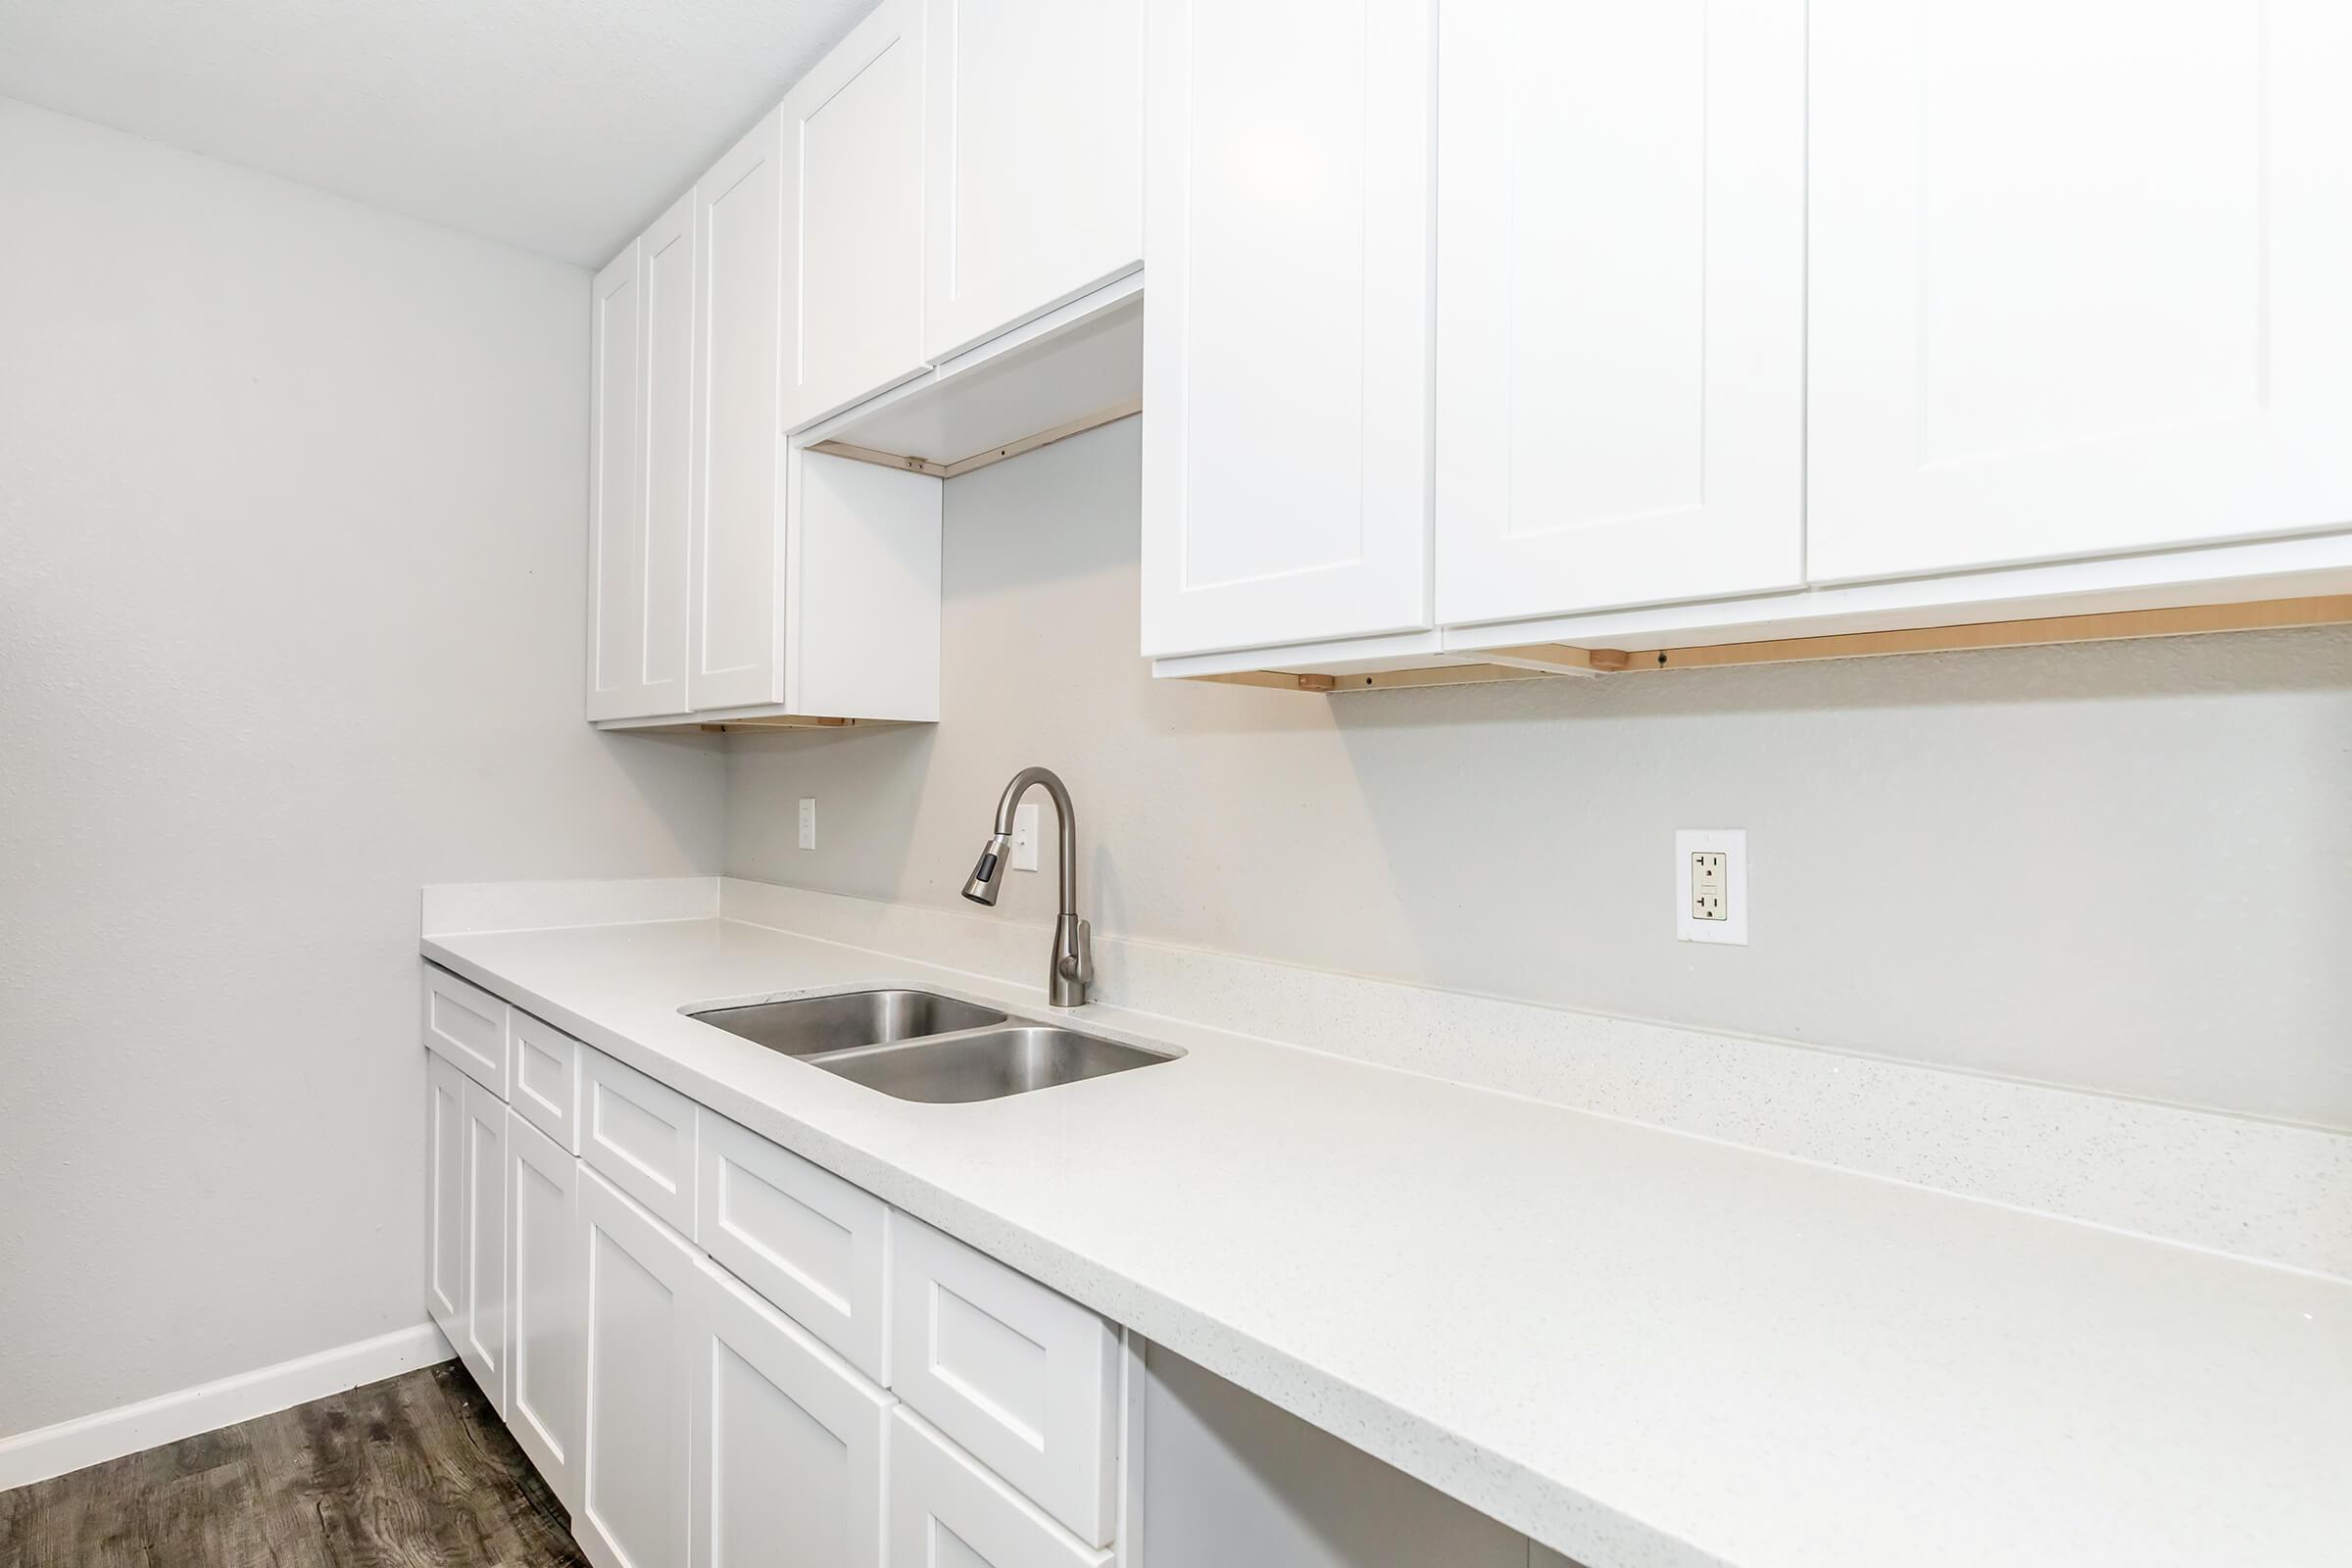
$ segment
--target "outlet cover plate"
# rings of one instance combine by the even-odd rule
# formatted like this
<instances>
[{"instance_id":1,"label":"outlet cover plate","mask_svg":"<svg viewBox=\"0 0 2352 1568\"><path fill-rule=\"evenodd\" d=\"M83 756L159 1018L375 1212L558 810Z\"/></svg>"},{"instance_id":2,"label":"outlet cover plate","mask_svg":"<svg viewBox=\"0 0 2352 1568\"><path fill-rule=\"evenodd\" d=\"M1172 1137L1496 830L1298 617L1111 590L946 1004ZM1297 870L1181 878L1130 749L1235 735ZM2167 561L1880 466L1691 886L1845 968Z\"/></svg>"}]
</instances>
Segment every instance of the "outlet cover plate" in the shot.
<instances>
[{"instance_id":1,"label":"outlet cover plate","mask_svg":"<svg viewBox=\"0 0 2352 1568\"><path fill-rule=\"evenodd\" d=\"M1744 829L1682 829L1675 833L1676 936L1679 941L1748 946L1748 856ZM1699 866L1701 857L1721 857L1721 918L1700 918L1697 906L1697 894L1705 890Z\"/></svg>"},{"instance_id":2,"label":"outlet cover plate","mask_svg":"<svg viewBox=\"0 0 2352 1568\"><path fill-rule=\"evenodd\" d=\"M1014 870L1036 872L1039 864L1040 804L1030 803L1016 807L1011 847L1010 868Z\"/></svg>"}]
</instances>

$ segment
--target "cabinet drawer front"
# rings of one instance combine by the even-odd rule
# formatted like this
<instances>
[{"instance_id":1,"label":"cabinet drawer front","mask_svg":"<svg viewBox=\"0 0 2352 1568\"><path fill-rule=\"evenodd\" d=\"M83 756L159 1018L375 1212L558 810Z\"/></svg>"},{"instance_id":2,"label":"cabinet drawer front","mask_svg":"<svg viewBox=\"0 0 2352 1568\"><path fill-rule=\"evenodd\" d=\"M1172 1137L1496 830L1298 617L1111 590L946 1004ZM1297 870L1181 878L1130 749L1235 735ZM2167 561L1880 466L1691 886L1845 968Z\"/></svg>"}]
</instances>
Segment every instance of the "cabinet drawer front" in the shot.
<instances>
[{"instance_id":1,"label":"cabinet drawer front","mask_svg":"<svg viewBox=\"0 0 2352 1568\"><path fill-rule=\"evenodd\" d=\"M879 1199L706 1108L700 1112L696 1240L707 1252L873 1381L887 1386L887 1236L891 1210Z\"/></svg>"},{"instance_id":2,"label":"cabinet drawer front","mask_svg":"<svg viewBox=\"0 0 2352 1568\"><path fill-rule=\"evenodd\" d=\"M1088 1308L903 1213L890 1226L894 1297L892 1338L893 1388L905 1401L1087 1542L1103 1545L1112 1535L1117 1336L1111 1325Z\"/></svg>"},{"instance_id":3,"label":"cabinet drawer front","mask_svg":"<svg viewBox=\"0 0 2352 1568\"><path fill-rule=\"evenodd\" d=\"M504 1101L509 1095L508 1006L501 999L443 970L425 966L422 999L422 1030L425 1047L455 1063L467 1075Z\"/></svg>"},{"instance_id":4,"label":"cabinet drawer front","mask_svg":"<svg viewBox=\"0 0 2352 1568\"><path fill-rule=\"evenodd\" d=\"M757 1568L799 1563L880 1568L883 1553L885 1460L894 1399L707 1259L698 1264L702 1280L693 1396L693 1540L695 1568Z\"/></svg>"},{"instance_id":5,"label":"cabinet drawer front","mask_svg":"<svg viewBox=\"0 0 2352 1568\"><path fill-rule=\"evenodd\" d=\"M511 1104L539 1129L571 1153L579 1152L580 1076L577 1063L582 1047L570 1037L517 1008L510 1013L512 1079Z\"/></svg>"},{"instance_id":6,"label":"cabinet drawer front","mask_svg":"<svg viewBox=\"0 0 2352 1568\"><path fill-rule=\"evenodd\" d=\"M695 1200L695 1103L683 1095L591 1048L581 1047L577 1054L581 1079L580 1154L583 1161L682 1235L693 1233Z\"/></svg>"},{"instance_id":7,"label":"cabinet drawer front","mask_svg":"<svg viewBox=\"0 0 2352 1568\"><path fill-rule=\"evenodd\" d=\"M901 1408L894 1413L890 1446L890 1568L1100 1568L1110 1561L1110 1553L1087 1546L936 1432Z\"/></svg>"}]
</instances>

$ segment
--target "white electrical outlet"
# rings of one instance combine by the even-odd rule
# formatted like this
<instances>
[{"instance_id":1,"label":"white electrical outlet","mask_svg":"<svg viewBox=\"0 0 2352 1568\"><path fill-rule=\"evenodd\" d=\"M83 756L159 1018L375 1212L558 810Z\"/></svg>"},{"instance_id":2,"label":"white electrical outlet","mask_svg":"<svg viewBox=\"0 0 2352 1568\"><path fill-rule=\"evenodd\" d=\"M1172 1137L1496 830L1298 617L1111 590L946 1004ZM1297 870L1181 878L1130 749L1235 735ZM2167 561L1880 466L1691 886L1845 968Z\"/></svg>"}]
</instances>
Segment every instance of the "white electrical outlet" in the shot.
<instances>
[{"instance_id":1,"label":"white electrical outlet","mask_svg":"<svg viewBox=\"0 0 2352 1568\"><path fill-rule=\"evenodd\" d=\"M1016 808L1011 847L1010 867L1014 870L1035 872L1039 866L1039 850L1038 843L1041 807L1037 804L1024 804Z\"/></svg>"},{"instance_id":2,"label":"white electrical outlet","mask_svg":"<svg viewBox=\"0 0 2352 1568\"><path fill-rule=\"evenodd\" d=\"M813 798L801 798L799 802L798 836L798 847L803 850L813 850L815 846L815 814L816 803Z\"/></svg>"},{"instance_id":3,"label":"white electrical outlet","mask_svg":"<svg viewBox=\"0 0 2352 1568\"><path fill-rule=\"evenodd\" d=\"M1678 830L1675 836L1676 936L1683 941L1743 946L1748 944L1747 852L1744 829Z\"/></svg>"}]
</instances>

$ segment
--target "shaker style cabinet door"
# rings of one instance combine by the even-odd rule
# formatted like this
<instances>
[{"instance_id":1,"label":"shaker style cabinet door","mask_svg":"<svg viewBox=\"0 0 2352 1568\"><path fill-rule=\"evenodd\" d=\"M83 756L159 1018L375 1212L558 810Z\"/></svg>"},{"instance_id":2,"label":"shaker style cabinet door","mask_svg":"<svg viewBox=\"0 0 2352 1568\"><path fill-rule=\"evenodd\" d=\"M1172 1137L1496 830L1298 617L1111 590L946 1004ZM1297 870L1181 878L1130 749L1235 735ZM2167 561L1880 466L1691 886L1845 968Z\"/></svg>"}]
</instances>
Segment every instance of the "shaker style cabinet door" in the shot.
<instances>
[{"instance_id":1,"label":"shaker style cabinet door","mask_svg":"<svg viewBox=\"0 0 2352 1568\"><path fill-rule=\"evenodd\" d=\"M2352 9L2337 0L1812 0L1810 89L1809 576L1829 582L2082 557L2352 525Z\"/></svg>"},{"instance_id":2,"label":"shaker style cabinet door","mask_svg":"<svg viewBox=\"0 0 2352 1568\"><path fill-rule=\"evenodd\" d=\"M1113 1554L1079 1542L999 1477L900 1406L891 1416L889 1500L889 1568L1108 1568Z\"/></svg>"},{"instance_id":3,"label":"shaker style cabinet door","mask_svg":"<svg viewBox=\"0 0 2352 1568\"><path fill-rule=\"evenodd\" d=\"M511 1109L508 1131L508 1252L510 1430L566 1509L577 1509L580 1428L580 1292L577 1160L524 1117Z\"/></svg>"},{"instance_id":4,"label":"shaker style cabinet door","mask_svg":"<svg viewBox=\"0 0 2352 1568\"><path fill-rule=\"evenodd\" d=\"M639 368L643 383L644 539L641 600L637 614L642 652L632 716L683 712L689 700L687 680L696 256L693 196L689 192L656 221L639 242L643 335Z\"/></svg>"},{"instance_id":5,"label":"shaker style cabinet door","mask_svg":"<svg viewBox=\"0 0 2352 1568\"><path fill-rule=\"evenodd\" d=\"M694 291L692 201L684 197L597 277L593 290L590 540L590 637L587 716L591 719L653 716L684 711L687 701L688 445Z\"/></svg>"},{"instance_id":6,"label":"shaker style cabinet door","mask_svg":"<svg viewBox=\"0 0 2352 1568\"><path fill-rule=\"evenodd\" d=\"M1805 11L1783 0L1661 0L1636 5L1561 4L1553 0L1449 0L1441 8L1437 344L1437 619L1458 623L1789 588L1803 577Z\"/></svg>"},{"instance_id":7,"label":"shaker style cabinet door","mask_svg":"<svg viewBox=\"0 0 2352 1568\"><path fill-rule=\"evenodd\" d=\"M583 1427L573 1525L575 1537L597 1568L667 1568L688 1560L690 1498L689 1389L695 1358L700 1277L695 1254L686 1242L583 1164L579 1172Z\"/></svg>"},{"instance_id":8,"label":"shaker style cabinet door","mask_svg":"<svg viewBox=\"0 0 2352 1568\"><path fill-rule=\"evenodd\" d=\"M785 220L784 281L785 318L781 429L795 430L922 372L924 362L923 109L924 18L920 0L884 0L788 93L779 109Z\"/></svg>"},{"instance_id":9,"label":"shaker style cabinet door","mask_svg":"<svg viewBox=\"0 0 2352 1568\"><path fill-rule=\"evenodd\" d=\"M925 352L935 362L1046 312L1139 266L1142 258L1143 0L927 0L925 102Z\"/></svg>"},{"instance_id":10,"label":"shaker style cabinet door","mask_svg":"<svg viewBox=\"0 0 2352 1568\"><path fill-rule=\"evenodd\" d=\"M508 1279L506 1262L507 1103L479 1084L465 1085L462 1161L465 1169L465 1250L460 1334L456 1347L465 1365L503 1421L509 1414Z\"/></svg>"},{"instance_id":11,"label":"shaker style cabinet door","mask_svg":"<svg viewBox=\"0 0 2352 1568\"><path fill-rule=\"evenodd\" d=\"M696 710L777 702L783 698L781 589L783 526L776 423L782 318L783 185L777 116L772 114L716 163L693 190L695 303L690 520L688 705Z\"/></svg>"},{"instance_id":12,"label":"shaker style cabinet door","mask_svg":"<svg viewBox=\"0 0 2352 1568\"><path fill-rule=\"evenodd\" d=\"M645 509L643 479L643 333L640 245L633 243L597 274L592 283L588 653L585 711L588 720L637 716L660 710L643 708Z\"/></svg>"},{"instance_id":13,"label":"shaker style cabinet door","mask_svg":"<svg viewBox=\"0 0 2352 1568\"><path fill-rule=\"evenodd\" d=\"M1432 0L1149 0L1145 365L1142 652L1160 657L1424 629L1431 624L1431 320L1436 8Z\"/></svg>"},{"instance_id":14,"label":"shaker style cabinet door","mask_svg":"<svg viewBox=\"0 0 2352 1568\"><path fill-rule=\"evenodd\" d=\"M465 1102L468 1080L452 1062L437 1053L427 1052L427 1303L430 1316L455 1348L462 1342L465 1295L466 1226Z\"/></svg>"},{"instance_id":15,"label":"shaker style cabinet door","mask_svg":"<svg viewBox=\"0 0 2352 1568\"><path fill-rule=\"evenodd\" d=\"M693 1370L694 1515L692 1530L695 1568L882 1568L887 1436L893 1399L721 1270L703 1261L696 1363Z\"/></svg>"}]
</instances>

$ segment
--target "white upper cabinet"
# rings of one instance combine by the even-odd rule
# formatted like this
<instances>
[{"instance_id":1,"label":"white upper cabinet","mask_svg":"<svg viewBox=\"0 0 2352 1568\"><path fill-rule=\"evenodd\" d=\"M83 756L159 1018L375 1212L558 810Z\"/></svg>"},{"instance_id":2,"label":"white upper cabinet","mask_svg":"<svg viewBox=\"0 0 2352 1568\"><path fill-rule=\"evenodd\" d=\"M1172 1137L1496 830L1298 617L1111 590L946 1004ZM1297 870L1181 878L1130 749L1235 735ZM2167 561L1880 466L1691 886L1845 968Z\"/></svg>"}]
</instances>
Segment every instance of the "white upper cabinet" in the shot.
<instances>
[{"instance_id":1,"label":"white upper cabinet","mask_svg":"<svg viewBox=\"0 0 2352 1568\"><path fill-rule=\"evenodd\" d=\"M1805 9L1777 0L1660 0L1636 6L1447 0L1441 10L1437 343L1437 619L1454 623L1788 588L1803 578Z\"/></svg>"},{"instance_id":2,"label":"white upper cabinet","mask_svg":"<svg viewBox=\"0 0 2352 1568\"><path fill-rule=\"evenodd\" d=\"M1810 571L1815 580L1848 580L2151 549L2352 524L2352 9L2338 0L1815 0L1811 7Z\"/></svg>"},{"instance_id":3,"label":"white upper cabinet","mask_svg":"<svg viewBox=\"0 0 2352 1568\"><path fill-rule=\"evenodd\" d=\"M924 18L920 0L885 0L788 93L779 109L787 243L784 248L785 356L780 429L795 430L920 373L924 368L923 155Z\"/></svg>"},{"instance_id":4,"label":"white upper cabinet","mask_svg":"<svg viewBox=\"0 0 2352 1568\"><path fill-rule=\"evenodd\" d=\"M641 605L637 618L642 630L642 664L633 712L647 714L678 713L688 709L689 586L692 487L692 429L697 270L693 197L690 192L659 219L638 243L644 331L640 369L643 380L644 532Z\"/></svg>"},{"instance_id":5,"label":"white upper cabinet","mask_svg":"<svg viewBox=\"0 0 2352 1568\"><path fill-rule=\"evenodd\" d=\"M937 361L1033 318L1139 266L1142 258L1143 0L927 0L925 92L925 354Z\"/></svg>"},{"instance_id":6,"label":"white upper cabinet","mask_svg":"<svg viewBox=\"0 0 2352 1568\"><path fill-rule=\"evenodd\" d=\"M1432 228L1436 21L1433 0L1150 0L1148 13L1147 259L1142 611L1144 653L1165 656L1422 629L1431 625L1431 401Z\"/></svg>"},{"instance_id":7,"label":"white upper cabinet","mask_svg":"<svg viewBox=\"0 0 2352 1568\"><path fill-rule=\"evenodd\" d=\"M660 710L643 706L645 514L643 484L641 248L633 243L597 274L592 284L589 539L589 649L585 710L590 719L639 716Z\"/></svg>"},{"instance_id":8,"label":"white upper cabinet","mask_svg":"<svg viewBox=\"0 0 2352 1568\"><path fill-rule=\"evenodd\" d=\"M590 719L637 717L683 712L689 700L686 685L688 535L686 466L694 296L691 202L682 200L597 276L592 293L592 451L589 675L586 710Z\"/></svg>"},{"instance_id":9,"label":"white upper cabinet","mask_svg":"<svg viewBox=\"0 0 2352 1568\"><path fill-rule=\"evenodd\" d=\"M701 304L697 314L692 514L689 694L693 710L780 702L783 684L777 384L781 351L784 184L778 115L771 114L712 168L692 192Z\"/></svg>"}]
</instances>

